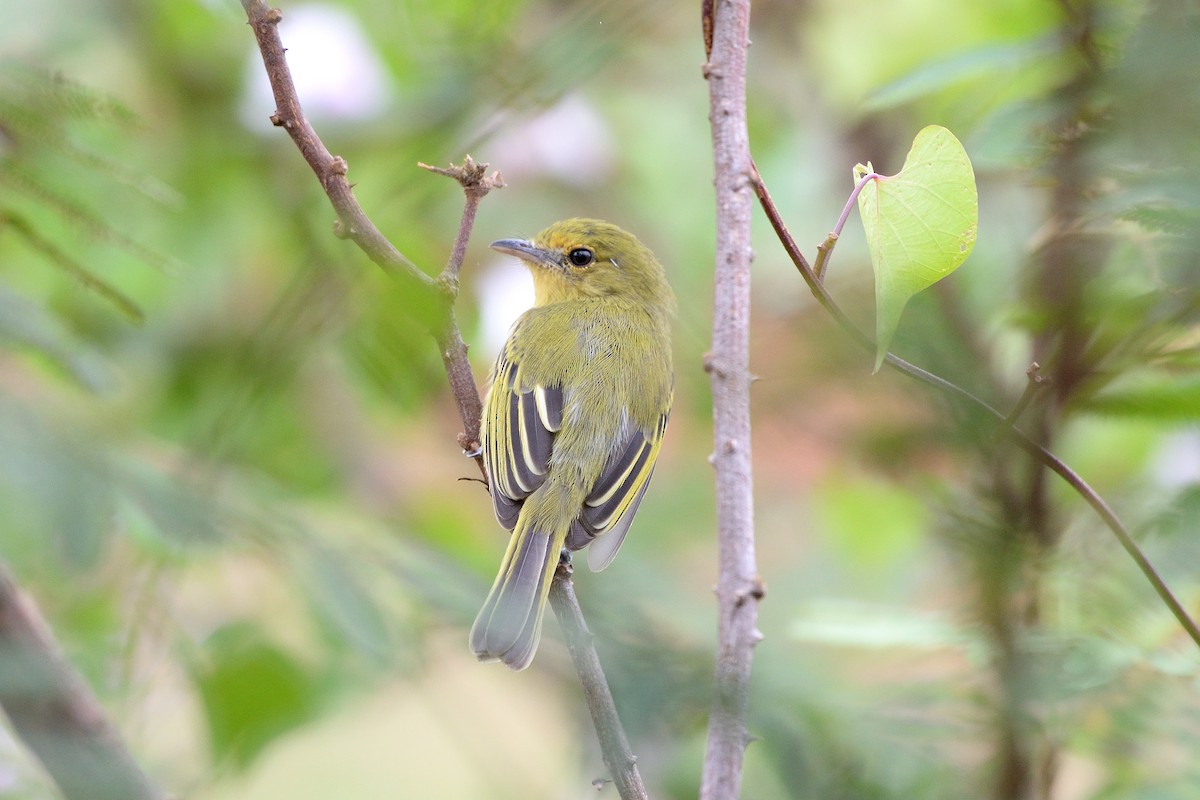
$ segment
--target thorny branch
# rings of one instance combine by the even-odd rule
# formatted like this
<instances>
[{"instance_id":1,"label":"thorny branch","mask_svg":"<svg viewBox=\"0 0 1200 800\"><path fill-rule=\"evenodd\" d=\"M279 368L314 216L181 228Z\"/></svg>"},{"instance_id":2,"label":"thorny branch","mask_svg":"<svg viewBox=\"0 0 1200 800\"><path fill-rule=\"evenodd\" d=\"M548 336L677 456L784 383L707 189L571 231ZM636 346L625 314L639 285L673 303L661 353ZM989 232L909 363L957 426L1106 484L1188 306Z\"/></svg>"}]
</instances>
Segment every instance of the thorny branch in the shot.
<instances>
[{"instance_id":1,"label":"thorny branch","mask_svg":"<svg viewBox=\"0 0 1200 800\"><path fill-rule=\"evenodd\" d=\"M714 691L700 793L701 800L732 800L740 794L745 748L750 738L747 729L750 678L754 645L762 638L757 626L758 602L764 592L756 567L751 453L749 345L752 194L749 186L753 167L749 150L745 89L750 0L704 0L701 13L708 60L703 69L708 82L716 199L716 246L712 350L704 362L712 383L714 448L712 460L716 474L718 557L717 599L718 607L717 651L714 669Z\"/></svg>"},{"instance_id":2,"label":"thorny branch","mask_svg":"<svg viewBox=\"0 0 1200 800\"><path fill-rule=\"evenodd\" d=\"M348 167L344 159L331 154L304 115L285 56L285 51L277 28L283 14L279 9L269 7L264 0L243 0L242 4L257 40L276 103L276 110L270 117L271 122L288 133L319 180L338 217L336 232L340 237L352 239L381 269L426 292L433 290L433 282L408 259L374 226L357 201L347 178Z\"/></svg>"},{"instance_id":3,"label":"thorny branch","mask_svg":"<svg viewBox=\"0 0 1200 800\"><path fill-rule=\"evenodd\" d=\"M431 172L456 180L462 187L466 198L458 232L448 263L439 277L438 282L453 294L457 295L459 276L479 203L493 189L506 187L499 171L487 175L488 164L475 162L468 154L462 166L451 165L446 168L419 163L418 166Z\"/></svg>"}]
</instances>

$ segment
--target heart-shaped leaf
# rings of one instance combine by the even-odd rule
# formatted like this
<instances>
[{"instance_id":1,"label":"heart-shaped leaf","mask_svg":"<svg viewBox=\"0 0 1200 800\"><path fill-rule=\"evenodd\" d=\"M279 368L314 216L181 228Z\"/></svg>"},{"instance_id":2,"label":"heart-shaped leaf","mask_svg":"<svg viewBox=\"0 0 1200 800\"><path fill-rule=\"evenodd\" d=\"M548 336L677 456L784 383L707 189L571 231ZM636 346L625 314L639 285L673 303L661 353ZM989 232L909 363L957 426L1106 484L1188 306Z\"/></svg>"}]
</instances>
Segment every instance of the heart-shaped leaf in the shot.
<instances>
[{"instance_id":1,"label":"heart-shaped leaf","mask_svg":"<svg viewBox=\"0 0 1200 800\"><path fill-rule=\"evenodd\" d=\"M878 176L866 183L857 199L866 234L875 276L876 293L877 339L876 371L882 363L908 299L954 271L969 256L976 237L978 221L978 202L972 166L963 146L950 131L940 126L928 126L917 134L901 171L895 176ZM853 168L856 183L873 172L870 163Z\"/></svg>"}]
</instances>

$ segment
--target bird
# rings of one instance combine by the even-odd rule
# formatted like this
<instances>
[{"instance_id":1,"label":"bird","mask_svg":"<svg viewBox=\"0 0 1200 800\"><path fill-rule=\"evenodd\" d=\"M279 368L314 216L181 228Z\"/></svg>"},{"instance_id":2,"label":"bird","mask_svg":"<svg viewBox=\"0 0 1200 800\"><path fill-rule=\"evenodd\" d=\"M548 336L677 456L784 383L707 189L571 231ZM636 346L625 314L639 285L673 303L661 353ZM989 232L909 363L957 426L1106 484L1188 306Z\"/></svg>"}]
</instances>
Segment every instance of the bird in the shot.
<instances>
[{"instance_id":1,"label":"bird","mask_svg":"<svg viewBox=\"0 0 1200 800\"><path fill-rule=\"evenodd\" d=\"M646 492L666 430L674 393L670 327L675 301L661 262L634 235L601 220L574 218L554 223L531 239L503 239L490 243L493 250L519 258L533 273L535 304L515 321L494 366L481 418L481 445L494 513L500 524L512 532L496 578L469 634L470 648L480 661L500 661L515 671L527 668L537 652L550 585L561 555L588 548L587 563L596 572L611 564Z\"/></svg>"}]
</instances>

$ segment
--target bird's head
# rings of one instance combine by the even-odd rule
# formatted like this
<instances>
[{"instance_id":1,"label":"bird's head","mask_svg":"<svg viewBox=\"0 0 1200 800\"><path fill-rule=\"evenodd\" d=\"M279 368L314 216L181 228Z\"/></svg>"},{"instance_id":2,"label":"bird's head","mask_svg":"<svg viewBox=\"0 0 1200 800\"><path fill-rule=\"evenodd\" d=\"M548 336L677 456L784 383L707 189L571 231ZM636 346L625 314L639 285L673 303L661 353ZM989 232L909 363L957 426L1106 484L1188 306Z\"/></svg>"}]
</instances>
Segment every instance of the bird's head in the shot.
<instances>
[{"instance_id":1,"label":"bird's head","mask_svg":"<svg viewBox=\"0 0 1200 800\"><path fill-rule=\"evenodd\" d=\"M596 220L575 218L555 223L530 240L504 239L493 242L490 247L498 251L517 256L529 266L534 278L537 305L589 297L615 296L658 309L671 309L674 301L662 267L651 251L630 234L612 224Z\"/></svg>"}]
</instances>

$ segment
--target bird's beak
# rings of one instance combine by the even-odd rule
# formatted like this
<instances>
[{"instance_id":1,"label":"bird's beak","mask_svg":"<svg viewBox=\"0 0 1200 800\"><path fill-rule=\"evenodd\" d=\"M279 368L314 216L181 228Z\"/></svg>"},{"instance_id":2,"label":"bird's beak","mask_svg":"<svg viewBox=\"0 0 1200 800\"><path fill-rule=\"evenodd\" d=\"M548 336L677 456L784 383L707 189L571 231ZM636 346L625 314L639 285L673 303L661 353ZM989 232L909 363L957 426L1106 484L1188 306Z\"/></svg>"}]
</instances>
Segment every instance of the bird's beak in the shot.
<instances>
[{"instance_id":1,"label":"bird's beak","mask_svg":"<svg viewBox=\"0 0 1200 800\"><path fill-rule=\"evenodd\" d=\"M531 241L516 239L501 239L491 243L489 247L500 252L515 256L525 261L542 266L554 268L560 268L556 255L534 245Z\"/></svg>"}]
</instances>

